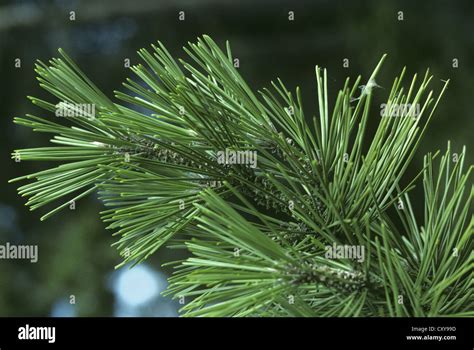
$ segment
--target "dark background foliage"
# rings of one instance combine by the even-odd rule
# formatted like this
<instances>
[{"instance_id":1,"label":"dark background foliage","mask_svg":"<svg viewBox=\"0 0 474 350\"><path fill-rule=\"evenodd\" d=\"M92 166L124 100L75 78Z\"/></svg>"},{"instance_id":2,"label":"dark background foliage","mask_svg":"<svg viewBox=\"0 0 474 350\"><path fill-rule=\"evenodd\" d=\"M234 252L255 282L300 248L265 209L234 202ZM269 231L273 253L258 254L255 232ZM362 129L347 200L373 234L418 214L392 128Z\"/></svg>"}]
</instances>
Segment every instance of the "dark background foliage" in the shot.
<instances>
[{"instance_id":1,"label":"dark background foliage","mask_svg":"<svg viewBox=\"0 0 474 350\"><path fill-rule=\"evenodd\" d=\"M101 204L93 196L78 203L76 210L64 212L44 222L40 222L41 210L30 213L16 192L17 184L7 184L8 179L46 168L46 164L25 162L15 163L9 156L13 149L46 145L49 137L12 124L12 118L27 113L44 114L25 99L27 95L48 97L38 86L33 71L35 59L46 60L57 55L57 48L62 46L109 97L130 74L124 66L124 60L129 58L132 64L137 63L136 50L158 40L162 41L174 56L183 57L182 46L203 34L208 34L220 44L229 39L235 56L240 59L240 72L252 88L260 89L279 76L290 88L302 87L307 116L316 112L314 69L315 64L328 68L333 95L341 87L346 76L368 75L384 51L390 55L378 83L388 89L395 75L406 65L409 75L416 73L423 74L428 66L435 76L432 87L438 90L441 86L440 79L451 79L451 84L438 110L409 173L412 177L421 167L421 157L426 152L444 148L448 139L452 141L455 151L467 144L469 164L474 158L470 143L474 122L471 106L474 87L474 3L470 1L300 1L134 0L65 0L47 1L3 1L0 6L1 150L0 243L39 244L39 261L35 265L26 261L0 260L0 316L53 315L103 316L112 315L176 315L177 304L156 295L165 285L163 278L171 270L163 270L159 265L176 253L164 249L148 262L142 273L127 277L127 269L115 273L113 267L120 261L115 249L109 246L115 241L100 220ZM379 118L381 98L373 104L373 119ZM146 295L132 297L135 289L149 291ZM288 11L295 11L295 21L288 21ZM184 22L177 19L180 11L186 13ZM69 20L70 11L75 11L76 21ZM414 200L419 208L422 204L420 192L418 198ZM349 58L350 67L344 68L342 62ZM459 68L453 67L453 59L459 59ZM21 59L21 67L15 68L16 58ZM403 11L404 21L398 20L399 11ZM70 304L71 296L75 297L75 304Z\"/></svg>"}]
</instances>

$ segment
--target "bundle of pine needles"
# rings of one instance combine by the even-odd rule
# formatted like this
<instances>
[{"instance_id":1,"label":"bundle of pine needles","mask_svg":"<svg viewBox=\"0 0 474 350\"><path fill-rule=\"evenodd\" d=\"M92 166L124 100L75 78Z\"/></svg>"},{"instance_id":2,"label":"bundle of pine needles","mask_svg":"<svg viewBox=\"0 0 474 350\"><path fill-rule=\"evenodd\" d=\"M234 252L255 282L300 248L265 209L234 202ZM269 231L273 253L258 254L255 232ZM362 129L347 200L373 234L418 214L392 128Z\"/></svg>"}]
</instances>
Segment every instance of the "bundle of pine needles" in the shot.
<instances>
[{"instance_id":1,"label":"bundle of pine needles","mask_svg":"<svg viewBox=\"0 0 474 350\"><path fill-rule=\"evenodd\" d=\"M54 116L14 118L16 123L40 132L52 133L55 146L16 150L11 157L23 160L59 161L59 166L11 180L34 180L19 188L20 195L28 197L31 210L63 201L43 216L43 220L96 191L107 208L102 218L119 238L115 243L125 263L140 263L164 245L189 249L190 258L177 262L167 293L186 300L182 313L195 316L474 316L472 287L473 263L472 166L464 170L464 149L453 163L449 143L445 154L435 159L437 153L427 155L419 175L402 186L400 182L416 151L448 82L437 96L427 89L432 78L427 71L420 84L415 74L407 89L403 85L405 68L394 81L386 101L384 117L370 111L373 93L387 93L375 87L384 56L360 91L361 76L351 83L347 78L334 103L329 105L326 70L315 68L319 116L305 116L299 89L290 93L281 80L254 94L235 68L229 44L224 52L206 35L184 49L190 61L175 61L161 43L138 52L144 63L130 68L139 80L128 79L124 86L129 92L115 92L115 103L96 87L61 49L59 58L35 65L40 85L55 98L51 103L31 96L31 101ZM410 200L410 191L418 181L424 183L424 218L417 221ZM328 254L329 247L347 247L346 253L362 247L360 259ZM369 121L379 123L374 136L369 139L365 132ZM420 106L407 109L405 115L392 115L399 105Z\"/></svg>"}]
</instances>

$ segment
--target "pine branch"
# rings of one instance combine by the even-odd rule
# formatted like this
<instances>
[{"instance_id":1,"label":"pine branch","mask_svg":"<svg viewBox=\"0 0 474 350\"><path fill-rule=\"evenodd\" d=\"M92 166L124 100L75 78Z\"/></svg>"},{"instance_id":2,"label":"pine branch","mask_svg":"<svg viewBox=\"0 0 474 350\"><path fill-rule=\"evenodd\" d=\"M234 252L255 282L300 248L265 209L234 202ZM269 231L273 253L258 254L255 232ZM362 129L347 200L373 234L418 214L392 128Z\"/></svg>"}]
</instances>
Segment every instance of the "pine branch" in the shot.
<instances>
[{"instance_id":1,"label":"pine branch","mask_svg":"<svg viewBox=\"0 0 474 350\"><path fill-rule=\"evenodd\" d=\"M115 244L125 264L142 262L165 244L188 249L193 256L178 265L177 273L171 278L169 293L188 300L182 310L189 316L237 316L256 315L279 316L401 316L472 315L472 225L470 169L463 174L464 150L454 168L449 162L450 147L439 165L438 177L434 177L433 155L427 155L422 173L425 195L425 215L423 225L417 224L409 199L409 191L419 178L410 179L404 188L401 182L447 86L446 82L437 97L428 89L432 78L427 71L419 85L415 74L407 90L402 85L405 69L395 79L386 99L384 115L373 119L373 95L384 92L377 89L385 54L365 84L359 76L352 84L348 78L331 107L328 100L327 71L315 67L318 113L308 124L299 87L292 94L280 79L255 94L234 67L230 44L223 51L208 36L184 47L189 59L176 61L161 43L139 51L143 63L132 67L135 78L123 83L128 92L115 91L116 103L97 88L61 49L61 57L35 66L40 85L54 97L54 103L30 97L35 105L62 118L55 119L31 115L14 119L17 124L54 135L51 141L56 146L15 150L11 157L19 160L60 161L60 166L11 180L34 180L19 188L19 193L29 198L28 205L34 210L60 200L67 200L44 215L45 219L91 193L97 192L107 208L102 214L103 219L119 238ZM325 257L325 250L332 245L365 246L366 258L363 262ZM228 152L255 152L254 164L230 161L222 155ZM378 123L374 136L369 139L365 131L372 122ZM407 206L394 215L393 206L401 201ZM412 106L401 116L396 113L396 106ZM82 106L94 107L84 112Z\"/></svg>"}]
</instances>

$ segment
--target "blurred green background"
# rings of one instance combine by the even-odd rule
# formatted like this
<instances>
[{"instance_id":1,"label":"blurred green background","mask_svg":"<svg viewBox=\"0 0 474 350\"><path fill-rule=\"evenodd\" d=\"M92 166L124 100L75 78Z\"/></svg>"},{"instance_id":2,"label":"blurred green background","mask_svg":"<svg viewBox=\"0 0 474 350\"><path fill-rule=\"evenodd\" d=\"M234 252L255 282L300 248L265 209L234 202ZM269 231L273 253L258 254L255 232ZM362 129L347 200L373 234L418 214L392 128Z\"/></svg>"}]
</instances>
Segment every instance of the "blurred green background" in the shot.
<instances>
[{"instance_id":1,"label":"blurred green background","mask_svg":"<svg viewBox=\"0 0 474 350\"><path fill-rule=\"evenodd\" d=\"M41 210L30 212L16 192L17 184L7 184L8 179L44 169L49 164L28 162L15 163L10 157L11 150L46 145L50 137L13 124L11 118L29 113L40 115L45 114L29 103L25 96L49 97L38 87L33 70L35 59L47 60L57 55L57 48L62 47L109 97L130 74L124 66L124 60L129 58L132 64L137 63L136 50L158 40L162 41L174 56L183 57L182 46L203 34L210 34L219 44L229 39L234 54L240 61L240 72L252 88L259 89L279 76L290 88L301 87L308 116L316 111L314 68L316 64L329 69L329 87L335 95L347 76L354 78L361 73L366 79L383 52L390 54L378 81L385 89L378 93L385 99L395 75L406 65L408 75L423 73L429 66L435 78L431 87L439 91L442 85L441 79L451 79L451 83L408 174L408 178L420 170L422 155L427 152L445 148L448 139L452 141L455 151L460 151L462 145L468 145L468 163L474 163L471 139L474 121L470 106L474 99L474 2L470 1L301 1L133 0L58 0L54 1L0 1L1 157L0 243L39 244L39 260L35 265L28 261L0 260L0 316L176 316L179 304L158 295L166 286L166 276L171 272L160 267L162 262L169 260L175 253L165 248L140 268L113 270L120 260L115 249L109 246L115 241L100 220L101 203L93 196L76 204L76 210L65 211L45 222L40 222ZM373 109L374 127L381 111L375 102ZM70 21L70 10L75 12L76 20ZM184 11L185 21L179 20L179 11ZM343 59L349 59L349 67L343 67ZM289 20L289 11L294 11L294 21ZM15 67L16 59L21 59L21 67ZM453 59L458 59L458 67L453 67Z\"/></svg>"}]
</instances>

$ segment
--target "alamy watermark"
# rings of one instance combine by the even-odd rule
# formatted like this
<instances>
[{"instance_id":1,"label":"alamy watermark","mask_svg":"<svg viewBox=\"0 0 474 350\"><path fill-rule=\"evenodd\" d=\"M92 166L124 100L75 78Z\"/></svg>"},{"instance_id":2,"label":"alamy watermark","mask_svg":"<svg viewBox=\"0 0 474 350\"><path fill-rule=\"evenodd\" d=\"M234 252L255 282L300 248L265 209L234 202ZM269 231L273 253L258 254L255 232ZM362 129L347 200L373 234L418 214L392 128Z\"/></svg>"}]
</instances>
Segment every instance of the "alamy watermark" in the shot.
<instances>
[{"instance_id":1,"label":"alamy watermark","mask_svg":"<svg viewBox=\"0 0 474 350\"><path fill-rule=\"evenodd\" d=\"M361 264L365 259L365 247L362 245L336 245L335 243L331 246L325 246L325 257L328 259L346 259L355 260Z\"/></svg>"},{"instance_id":2,"label":"alamy watermark","mask_svg":"<svg viewBox=\"0 0 474 350\"><path fill-rule=\"evenodd\" d=\"M18 328L18 340L46 340L50 343L55 343L55 327L46 327L30 326L28 323L24 326Z\"/></svg>"},{"instance_id":3,"label":"alamy watermark","mask_svg":"<svg viewBox=\"0 0 474 350\"><path fill-rule=\"evenodd\" d=\"M76 104L68 102L61 102L56 105L56 109L55 113L56 117L77 117L81 118L94 119L96 111L95 110L95 104Z\"/></svg>"},{"instance_id":4,"label":"alamy watermark","mask_svg":"<svg viewBox=\"0 0 474 350\"><path fill-rule=\"evenodd\" d=\"M226 148L225 151L217 151L217 160L218 164L232 165L237 164L246 165L251 168L257 168L257 151L253 150L233 150Z\"/></svg>"},{"instance_id":5,"label":"alamy watermark","mask_svg":"<svg viewBox=\"0 0 474 350\"><path fill-rule=\"evenodd\" d=\"M0 245L0 259L21 259L30 260L31 263L36 263L38 260L38 245L18 245L10 244L8 241L5 245Z\"/></svg>"},{"instance_id":6,"label":"alamy watermark","mask_svg":"<svg viewBox=\"0 0 474 350\"><path fill-rule=\"evenodd\" d=\"M382 117L408 117L415 118L419 115L421 111L421 107L419 103L413 104L408 103L402 104L388 104L384 103L379 107L381 108L380 115Z\"/></svg>"}]
</instances>

